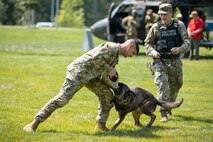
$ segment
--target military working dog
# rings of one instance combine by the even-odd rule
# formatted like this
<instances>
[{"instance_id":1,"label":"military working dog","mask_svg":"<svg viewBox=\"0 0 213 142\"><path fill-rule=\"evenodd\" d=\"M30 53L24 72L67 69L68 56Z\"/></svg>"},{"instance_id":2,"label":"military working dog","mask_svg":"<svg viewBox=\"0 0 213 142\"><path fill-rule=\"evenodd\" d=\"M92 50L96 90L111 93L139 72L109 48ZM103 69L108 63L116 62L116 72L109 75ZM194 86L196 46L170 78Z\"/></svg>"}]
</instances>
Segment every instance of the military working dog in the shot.
<instances>
[{"instance_id":1,"label":"military working dog","mask_svg":"<svg viewBox=\"0 0 213 142\"><path fill-rule=\"evenodd\" d=\"M171 102L171 103L163 101L158 100L149 92L144 89L138 87L136 88L132 88L130 89L127 85L123 83L119 83L119 88L116 90L115 88L114 91L115 95L114 96L113 102L115 106L116 111L118 111L119 117L116 121L114 125L111 129L112 131L116 129L124 119L126 115L130 112L132 112L132 115L134 119L136 127L137 126L142 126L140 122L140 118L141 114L145 114L151 117L151 119L149 123L148 122L147 127L151 127L151 126L155 120L156 116L156 115L152 113L155 111L157 105L164 107L166 109L170 109L178 107L183 103L183 99L178 100L180 101L175 102Z\"/></svg>"}]
</instances>

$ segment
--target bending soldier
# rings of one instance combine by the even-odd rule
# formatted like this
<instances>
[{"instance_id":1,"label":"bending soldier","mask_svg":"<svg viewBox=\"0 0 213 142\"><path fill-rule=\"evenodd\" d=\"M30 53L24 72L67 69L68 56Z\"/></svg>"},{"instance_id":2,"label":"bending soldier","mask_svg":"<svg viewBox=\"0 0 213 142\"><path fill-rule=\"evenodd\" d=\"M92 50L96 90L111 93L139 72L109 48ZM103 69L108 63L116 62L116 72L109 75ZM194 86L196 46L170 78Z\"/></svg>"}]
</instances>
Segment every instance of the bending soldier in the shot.
<instances>
[{"instance_id":1,"label":"bending soldier","mask_svg":"<svg viewBox=\"0 0 213 142\"><path fill-rule=\"evenodd\" d=\"M117 77L117 73L115 67L119 60L119 55L126 57L130 57L135 54L139 52L139 48L137 43L134 39L130 39L125 42L121 44L111 43L113 42L108 42L101 44L95 48L84 54L80 57L73 61L67 68L67 73L65 81L59 93L46 104L35 116L32 122L26 125L22 130L29 132L35 132L39 124L47 119L55 110L64 106L70 101L76 92L84 86L86 87L98 96L99 100L99 104L97 120L97 124L95 128L100 130L107 131L106 122L109 115L109 111L113 106L112 102L113 96L113 91L109 88L116 88L119 86L115 84L119 82L112 83L109 78Z\"/></svg>"}]
</instances>

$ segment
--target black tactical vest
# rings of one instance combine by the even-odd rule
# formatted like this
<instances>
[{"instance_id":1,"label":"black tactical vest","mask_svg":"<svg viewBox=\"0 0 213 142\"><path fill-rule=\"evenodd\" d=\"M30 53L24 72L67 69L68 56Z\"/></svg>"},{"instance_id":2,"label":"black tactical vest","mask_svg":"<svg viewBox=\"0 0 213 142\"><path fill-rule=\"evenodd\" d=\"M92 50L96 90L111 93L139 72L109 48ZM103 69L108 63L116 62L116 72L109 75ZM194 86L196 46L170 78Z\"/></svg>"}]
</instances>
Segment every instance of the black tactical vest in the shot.
<instances>
[{"instance_id":1,"label":"black tactical vest","mask_svg":"<svg viewBox=\"0 0 213 142\"><path fill-rule=\"evenodd\" d=\"M183 41L182 40L178 30L178 21L174 20L173 19L173 23L168 27L165 27L162 23L162 21L160 21L158 22L159 32L160 33L158 38L156 40L157 44L156 42L156 49L157 51L162 53L166 53L170 52L170 51L173 47L177 47L181 46Z\"/></svg>"}]
</instances>

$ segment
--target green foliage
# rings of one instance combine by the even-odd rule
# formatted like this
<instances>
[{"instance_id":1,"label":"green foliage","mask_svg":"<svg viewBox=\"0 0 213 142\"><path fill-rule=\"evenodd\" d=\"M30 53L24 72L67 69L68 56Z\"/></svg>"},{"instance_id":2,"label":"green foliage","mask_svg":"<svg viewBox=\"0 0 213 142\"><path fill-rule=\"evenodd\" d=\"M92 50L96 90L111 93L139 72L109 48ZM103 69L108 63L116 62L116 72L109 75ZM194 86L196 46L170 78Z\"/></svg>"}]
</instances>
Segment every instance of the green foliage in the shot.
<instances>
[{"instance_id":1,"label":"green foliage","mask_svg":"<svg viewBox=\"0 0 213 142\"><path fill-rule=\"evenodd\" d=\"M1 1L3 0L0 0L0 16L1 14L0 19L0 24L2 24L7 18L6 12L7 6Z\"/></svg>"},{"instance_id":2,"label":"green foliage","mask_svg":"<svg viewBox=\"0 0 213 142\"><path fill-rule=\"evenodd\" d=\"M84 25L84 18L83 1L81 0L63 0L61 7L61 8L59 16L59 25L63 27L80 27Z\"/></svg>"},{"instance_id":3,"label":"green foliage","mask_svg":"<svg viewBox=\"0 0 213 142\"><path fill-rule=\"evenodd\" d=\"M68 27L79 27L83 25L85 25L89 26L96 22L97 21L103 18L107 15L110 5L113 1L113 0L106 1L104 0L60 0L60 4L59 23L61 26ZM24 0L26 1L20 0L0 0L0 23L7 25L21 25L32 24L30 20L31 20L31 12L34 10L35 15L34 24L38 22L45 21L50 21L51 12L51 0ZM116 3L117 4L123 0L117 0ZM56 0L54 0L54 11L56 3L55 5Z\"/></svg>"},{"instance_id":4,"label":"green foliage","mask_svg":"<svg viewBox=\"0 0 213 142\"><path fill-rule=\"evenodd\" d=\"M134 126L133 119L129 113L115 132L94 132L95 120L97 113L98 101L97 97L86 88L82 88L66 106L55 111L48 120L41 124L36 133L26 133L21 130L26 124L32 120L34 116L46 102L57 94L65 78L66 70L67 65L83 53L81 49L84 33L83 29L78 29L74 28L70 29L29 29L21 27L0 27L0 95L0 141L5 142L88 142L157 142L211 142L213 139L213 122L212 118L213 114L212 108L213 92L212 86L213 82L213 51L202 48L200 50L201 59L198 61L183 59L184 84L179 93L178 98L184 98L184 102L180 108L173 110L173 116L169 116L169 123L159 123L160 115L158 111L154 112L157 116L156 120L151 128L139 128ZM145 56L143 46L138 56L130 58L120 58L117 68L120 77L120 81L125 83L132 87L142 87L148 90L156 96L156 87L153 81L153 77L145 66L146 61L152 61L151 57ZM117 118L117 113L114 108L110 112L110 116L107 123L107 127L111 127ZM145 126L151 118L142 114L141 122ZM97 45L104 41L94 38L94 44Z\"/></svg>"},{"instance_id":5,"label":"green foliage","mask_svg":"<svg viewBox=\"0 0 213 142\"><path fill-rule=\"evenodd\" d=\"M174 18L177 18L177 15L180 14L181 14L181 12L179 8L177 6L176 9L174 11Z\"/></svg>"},{"instance_id":6,"label":"green foliage","mask_svg":"<svg viewBox=\"0 0 213 142\"><path fill-rule=\"evenodd\" d=\"M97 21L101 19L102 19L107 16L109 9L110 6L112 2L115 2L115 4L118 4L123 1L121 0L115 0L117 1L111 0L107 0L109 1L103 0L84 0L84 10L85 12L84 16L85 20L85 25L90 26Z\"/></svg>"},{"instance_id":7,"label":"green foliage","mask_svg":"<svg viewBox=\"0 0 213 142\"><path fill-rule=\"evenodd\" d=\"M41 21L50 21L50 8L51 0L29 0L25 1L21 0L1 0L4 6L4 8L6 12L0 10L2 12L2 16L0 16L0 22L6 25L25 25L29 23L30 19L30 14L33 9L35 12L35 23ZM5 17L7 18L2 18Z\"/></svg>"}]
</instances>

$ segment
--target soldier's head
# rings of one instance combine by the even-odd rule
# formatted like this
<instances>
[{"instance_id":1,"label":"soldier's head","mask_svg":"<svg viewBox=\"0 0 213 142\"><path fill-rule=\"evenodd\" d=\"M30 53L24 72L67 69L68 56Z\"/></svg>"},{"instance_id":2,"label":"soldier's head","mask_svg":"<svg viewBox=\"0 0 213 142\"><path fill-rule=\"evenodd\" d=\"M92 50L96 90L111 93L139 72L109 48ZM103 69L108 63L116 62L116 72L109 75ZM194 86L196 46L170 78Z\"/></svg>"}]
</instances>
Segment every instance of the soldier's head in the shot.
<instances>
[{"instance_id":1,"label":"soldier's head","mask_svg":"<svg viewBox=\"0 0 213 142\"><path fill-rule=\"evenodd\" d=\"M168 3L164 3L160 5L159 8L158 14L159 14L162 21L165 25L166 25L170 24L172 20L172 16L173 12L172 9L172 5Z\"/></svg>"},{"instance_id":2,"label":"soldier's head","mask_svg":"<svg viewBox=\"0 0 213 142\"><path fill-rule=\"evenodd\" d=\"M178 13L180 14L177 14L177 18L178 20L182 20L182 14Z\"/></svg>"},{"instance_id":3,"label":"soldier's head","mask_svg":"<svg viewBox=\"0 0 213 142\"><path fill-rule=\"evenodd\" d=\"M148 9L147 11L147 15L152 15L153 11L152 9Z\"/></svg>"},{"instance_id":4,"label":"soldier's head","mask_svg":"<svg viewBox=\"0 0 213 142\"><path fill-rule=\"evenodd\" d=\"M121 44L120 47L120 54L124 56L125 57L131 57L136 54L138 54L139 50L139 44L137 40L133 39L128 39L128 40Z\"/></svg>"},{"instance_id":5,"label":"soldier's head","mask_svg":"<svg viewBox=\"0 0 213 142\"><path fill-rule=\"evenodd\" d=\"M192 11L191 14L190 14L193 19L197 20L198 16L198 12L196 11Z\"/></svg>"},{"instance_id":6,"label":"soldier's head","mask_svg":"<svg viewBox=\"0 0 213 142\"><path fill-rule=\"evenodd\" d=\"M135 9L133 9L131 13L133 17L134 16L137 16L137 13Z\"/></svg>"}]
</instances>

